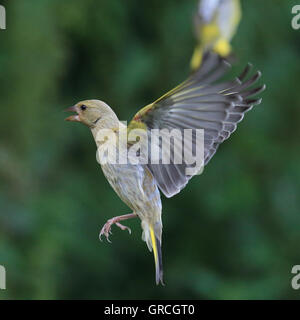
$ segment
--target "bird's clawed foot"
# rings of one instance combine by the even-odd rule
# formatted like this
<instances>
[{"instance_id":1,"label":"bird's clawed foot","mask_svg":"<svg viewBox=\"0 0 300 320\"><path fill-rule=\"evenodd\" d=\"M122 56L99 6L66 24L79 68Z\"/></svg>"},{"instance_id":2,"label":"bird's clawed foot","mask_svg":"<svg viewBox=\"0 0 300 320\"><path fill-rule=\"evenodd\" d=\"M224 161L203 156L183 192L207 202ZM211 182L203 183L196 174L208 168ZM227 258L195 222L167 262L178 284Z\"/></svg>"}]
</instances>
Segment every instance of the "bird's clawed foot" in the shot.
<instances>
[{"instance_id":1,"label":"bird's clawed foot","mask_svg":"<svg viewBox=\"0 0 300 320\"><path fill-rule=\"evenodd\" d=\"M125 216L116 217L108 220L101 230L99 236L100 241L102 241L102 235L104 235L106 237L107 241L111 243L111 242L109 239L109 235L112 234L111 229L112 225L114 224L119 227L123 231L127 229L130 235L131 233L131 229L128 227L123 225L118 221L123 220L134 217L130 215L125 215L127 216L125 219Z\"/></svg>"}]
</instances>

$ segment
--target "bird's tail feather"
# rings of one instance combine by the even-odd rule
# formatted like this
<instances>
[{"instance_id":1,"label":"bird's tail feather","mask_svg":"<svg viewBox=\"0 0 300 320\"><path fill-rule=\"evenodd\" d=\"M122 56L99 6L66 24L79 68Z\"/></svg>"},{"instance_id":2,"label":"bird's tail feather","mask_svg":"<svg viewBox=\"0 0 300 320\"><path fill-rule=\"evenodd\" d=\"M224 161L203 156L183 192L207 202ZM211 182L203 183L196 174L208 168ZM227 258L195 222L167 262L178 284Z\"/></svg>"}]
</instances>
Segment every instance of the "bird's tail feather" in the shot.
<instances>
[{"instance_id":1,"label":"bird's tail feather","mask_svg":"<svg viewBox=\"0 0 300 320\"><path fill-rule=\"evenodd\" d=\"M160 282L163 286L164 285L163 280L163 271L162 260L161 243L157 236L155 234L154 230L152 226L150 226L150 234L153 251L155 263L156 275L156 282L157 286Z\"/></svg>"},{"instance_id":2,"label":"bird's tail feather","mask_svg":"<svg viewBox=\"0 0 300 320\"><path fill-rule=\"evenodd\" d=\"M153 250L155 264L156 276L156 282L157 286L160 282L163 286L164 285L163 280L163 267L162 263L161 238L161 223L160 223L155 227L154 228L152 224L145 223L145 221L142 225L144 230L143 235L143 240L146 242L149 249L151 251Z\"/></svg>"}]
</instances>

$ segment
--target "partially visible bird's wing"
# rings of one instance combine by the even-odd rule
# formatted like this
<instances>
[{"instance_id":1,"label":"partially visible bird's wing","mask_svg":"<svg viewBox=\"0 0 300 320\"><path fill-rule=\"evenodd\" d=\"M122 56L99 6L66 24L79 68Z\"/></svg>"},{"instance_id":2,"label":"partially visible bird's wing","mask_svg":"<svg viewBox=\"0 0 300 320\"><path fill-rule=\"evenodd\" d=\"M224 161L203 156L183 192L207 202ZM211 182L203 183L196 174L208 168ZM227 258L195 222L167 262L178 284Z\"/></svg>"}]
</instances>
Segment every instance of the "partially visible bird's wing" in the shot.
<instances>
[{"instance_id":1,"label":"partially visible bird's wing","mask_svg":"<svg viewBox=\"0 0 300 320\"><path fill-rule=\"evenodd\" d=\"M250 97L264 90L265 86L250 88L262 75L259 71L248 77L252 66L248 64L240 76L231 81L215 83L231 66L226 62L213 53L207 53L204 57L203 63L198 71L193 74L184 82L164 95L156 101L140 110L133 118L128 127L128 132L136 128L145 128L149 133L151 129L166 129L171 130L175 128L182 131L185 129L204 129L204 163L206 165L215 153L220 143L227 139L236 128L238 123L243 119L245 112L249 111L254 105L259 105L262 99L251 99ZM166 197L170 197L174 195L184 188L191 176L185 174L188 163L176 164L172 162L169 164L151 164L149 161L147 165L152 173L160 189ZM192 140L192 145L196 142Z\"/></svg>"},{"instance_id":2,"label":"partially visible bird's wing","mask_svg":"<svg viewBox=\"0 0 300 320\"><path fill-rule=\"evenodd\" d=\"M241 9L240 0L228 0L220 3L219 7L218 12L217 22L221 31L221 36L230 42L236 32L241 19L242 14Z\"/></svg>"}]
</instances>

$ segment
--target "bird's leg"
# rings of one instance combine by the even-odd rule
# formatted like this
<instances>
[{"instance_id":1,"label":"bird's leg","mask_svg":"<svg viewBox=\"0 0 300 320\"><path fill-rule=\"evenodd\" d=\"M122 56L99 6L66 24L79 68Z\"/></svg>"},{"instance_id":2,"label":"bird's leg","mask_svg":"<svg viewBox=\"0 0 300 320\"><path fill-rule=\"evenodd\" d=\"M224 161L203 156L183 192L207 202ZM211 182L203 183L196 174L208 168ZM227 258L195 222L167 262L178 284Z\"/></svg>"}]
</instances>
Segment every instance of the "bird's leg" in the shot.
<instances>
[{"instance_id":1,"label":"bird's leg","mask_svg":"<svg viewBox=\"0 0 300 320\"><path fill-rule=\"evenodd\" d=\"M112 233L111 230L112 225L114 224L120 228L121 230L125 230L127 229L131 235L131 229L128 227L123 225L118 221L126 220L128 219L137 217L138 216L134 213L130 213L132 214L128 214L120 216L115 217L108 220L101 230L99 235L99 239L102 241L101 237L103 236L104 234L108 242L112 242L109 239L109 235Z\"/></svg>"}]
</instances>

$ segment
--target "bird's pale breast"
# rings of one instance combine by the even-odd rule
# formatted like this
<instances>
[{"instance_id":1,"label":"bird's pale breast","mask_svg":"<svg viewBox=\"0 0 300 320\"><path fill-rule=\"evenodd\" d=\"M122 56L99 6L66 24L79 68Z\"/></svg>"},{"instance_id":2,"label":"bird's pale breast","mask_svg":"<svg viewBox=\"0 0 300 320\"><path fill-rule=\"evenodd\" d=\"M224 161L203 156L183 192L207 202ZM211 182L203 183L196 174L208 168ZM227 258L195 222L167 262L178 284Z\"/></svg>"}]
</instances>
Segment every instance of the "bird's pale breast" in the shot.
<instances>
[{"instance_id":1,"label":"bird's pale breast","mask_svg":"<svg viewBox=\"0 0 300 320\"><path fill-rule=\"evenodd\" d=\"M154 221L160 220L161 210L162 205L161 204L160 194L154 178L149 170L146 166L139 164L113 164L107 163L101 165L104 174L112 187L122 200L137 214L143 219Z\"/></svg>"}]
</instances>

